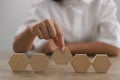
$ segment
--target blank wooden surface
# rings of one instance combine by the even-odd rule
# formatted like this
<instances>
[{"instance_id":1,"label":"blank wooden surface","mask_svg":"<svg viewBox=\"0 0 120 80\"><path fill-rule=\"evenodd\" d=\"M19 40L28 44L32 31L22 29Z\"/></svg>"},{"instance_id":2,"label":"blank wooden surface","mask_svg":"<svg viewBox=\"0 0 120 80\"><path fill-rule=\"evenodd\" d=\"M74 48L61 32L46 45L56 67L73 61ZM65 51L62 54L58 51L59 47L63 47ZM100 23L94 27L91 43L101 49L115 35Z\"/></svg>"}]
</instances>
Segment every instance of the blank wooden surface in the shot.
<instances>
[{"instance_id":1,"label":"blank wooden surface","mask_svg":"<svg viewBox=\"0 0 120 80\"><path fill-rule=\"evenodd\" d=\"M30 61L30 65L34 72L44 72L47 67L49 63L48 59L46 55L41 53L34 53L31 58Z\"/></svg>"},{"instance_id":2,"label":"blank wooden surface","mask_svg":"<svg viewBox=\"0 0 120 80\"><path fill-rule=\"evenodd\" d=\"M12 53L11 59L10 57L9 64L10 66L13 71L24 71L28 64L28 59L24 53L14 53L13 55Z\"/></svg>"},{"instance_id":3,"label":"blank wooden surface","mask_svg":"<svg viewBox=\"0 0 120 80\"><path fill-rule=\"evenodd\" d=\"M76 54L71 62L71 64L73 67L76 73L77 72L87 72L87 71L91 65L91 63L89 57L85 54Z\"/></svg>"},{"instance_id":4,"label":"blank wooden surface","mask_svg":"<svg viewBox=\"0 0 120 80\"><path fill-rule=\"evenodd\" d=\"M44 73L37 73L31 72L31 68L28 66L26 70L28 71L26 72L24 72L20 73L22 72L13 73L8 63L9 59L10 59L11 55L13 52L9 52L5 51L6 52L0 52L0 80L120 80L120 59L119 55L118 57L111 57L109 58L112 64L111 68L110 69L107 73L96 73L93 67L90 67L87 73L74 73L74 71L71 65L70 64L63 66L65 65L55 65L53 61L52 61L50 57L49 56L50 62L50 63L48 67ZM91 60L93 59L91 56Z\"/></svg>"},{"instance_id":5,"label":"blank wooden surface","mask_svg":"<svg viewBox=\"0 0 120 80\"><path fill-rule=\"evenodd\" d=\"M70 51L66 46L64 52L62 52L60 48L57 48L54 53L53 52L52 58L55 62L57 65L66 65L71 61L72 57L72 55Z\"/></svg>"},{"instance_id":6,"label":"blank wooden surface","mask_svg":"<svg viewBox=\"0 0 120 80\"><path fill-rule=\"evenodd\" d=\"M92 65L96 71L97 72L105 72L109 71L109 69L111 65L111 63L108 56L105 54L97 54L93 60L92 63Z\"/></svg>"}]
</instances>

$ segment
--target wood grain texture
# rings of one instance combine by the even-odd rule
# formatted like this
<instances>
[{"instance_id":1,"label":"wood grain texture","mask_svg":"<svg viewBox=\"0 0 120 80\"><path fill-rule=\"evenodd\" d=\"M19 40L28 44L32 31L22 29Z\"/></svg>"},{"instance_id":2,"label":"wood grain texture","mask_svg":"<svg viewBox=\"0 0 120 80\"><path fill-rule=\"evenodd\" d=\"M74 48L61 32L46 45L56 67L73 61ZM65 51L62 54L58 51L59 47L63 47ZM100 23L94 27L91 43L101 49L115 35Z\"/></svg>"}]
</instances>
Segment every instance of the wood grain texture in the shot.
<instances>
[{"instance_id":1,"label":"wood grain texture","mask_svg":"<svg viewBox=\"0 0 120 80\"><path fill-rule=\"evenodd\" d=\"M71 64L73 67L75 72L87 72L87 71L89 68L91 64L91 63L87 55L85 54L76 54L71 62Z\"/></svg>"},{"instance_id":2,"label":"wood grain texture","mask_svg":"<svg viewBox=\"0 0 120 80\"><path fill-rule=\"evenodd\" d=\"M44 72L48 65L49 64L48 59L46 55L41 53L35 53L32 55L32 59L30 61L30 65L34 72Z\"/></svg>"},{"instance_id":3,"label":"wood grain texture","mask_svg":"<svg viewBox=\"0 0 120 80\"><path fill-rule=\"evenodd\" d=\"M28 63L28 59L24 53L14 53L11 58L10 57L9 64L10 66L13 71L24 71L27 66L29 62Z\"/></svg>"},{"instance_id":4,"label":"wood grain texture","mask_svg":"<svg viewBox=\"0 0 120 80\"><path fill-rule=\"evenodd\" d=\"M97 54L93 60L92 62L92 66L93 66L96 72L107 72L109 69L111 65L111 64L110 60L109 60L107 55L105 54Z\"/></svg>"},{"instance_id":5,"label":"wood grain texture","mask_svg":"<svg viewBox=\"0 0 120 80\"><path fill-rule=\"evenodd\" d=\"M29 67L27 67L27 71L29 72L22 72L12 73L11 70L10 66L8 64L9 58L10 60L11 54L13 52L3 51L2 51L0 55L0 80L120 80L120 56L109 57L110 62L112 63L112 67L109 69L108 73L97 73L93 71L95 71L93 67L90 67L87 73L74 73L72 66L69 64L64 66L60 65L59 67L59 65L55 65L53 61L50 56L48 57L49 59L50 64L49 65L45 72L46 73L35 73L31 72L31 68ZM94 57L90 57L91 61L93 58ZM34 55L34 52L33 53Z\"/></svg>"},{"instance_id":6,"label":"wood grain texture","mask_svg":"<svg viewBox=\"0 0 120 80\"><path fill-rule=\"evenodd\" d=\"M52 56L52 60L54 60L57 65L66 65L71 61L72 57L72 55L69 49L70 48L65 47L65 49L63 53L60 48L57 48L54 52Z\"/></svg>"}]
</instances>

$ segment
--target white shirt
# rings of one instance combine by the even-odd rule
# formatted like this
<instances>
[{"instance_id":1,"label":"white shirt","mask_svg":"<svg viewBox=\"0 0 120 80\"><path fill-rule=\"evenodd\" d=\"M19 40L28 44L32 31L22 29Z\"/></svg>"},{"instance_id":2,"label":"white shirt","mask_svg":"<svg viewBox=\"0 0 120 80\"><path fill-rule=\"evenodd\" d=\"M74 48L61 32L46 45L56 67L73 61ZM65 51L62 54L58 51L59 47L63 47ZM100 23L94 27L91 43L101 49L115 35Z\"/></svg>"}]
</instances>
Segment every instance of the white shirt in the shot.
<instances>
[{"instance_id":1,"label":"white shirt","mask_svg":"<svg viewBox=\"0 0 120 80\"><path fill-rule=\"evenodd\" d=\"M64 34L65 41L70 42L95 42L103 42L120 48L120 26L117 19L116 14L117 8L115 2L112 0L64 0L64 4L59 4L51 0L43 0L45 1L40 1L33 5L31 11L30 9L30 14L27 19L25 23L22 25L20 27L17 32L17 35L23 31L29 24L43 21L45 19L56 19L59 23L60 24ZM36 49L36 50L40 50L41 46L47 41L45 40L41 40L36 37L36 38L33 43Z\"/></svg>"}]
</instances>

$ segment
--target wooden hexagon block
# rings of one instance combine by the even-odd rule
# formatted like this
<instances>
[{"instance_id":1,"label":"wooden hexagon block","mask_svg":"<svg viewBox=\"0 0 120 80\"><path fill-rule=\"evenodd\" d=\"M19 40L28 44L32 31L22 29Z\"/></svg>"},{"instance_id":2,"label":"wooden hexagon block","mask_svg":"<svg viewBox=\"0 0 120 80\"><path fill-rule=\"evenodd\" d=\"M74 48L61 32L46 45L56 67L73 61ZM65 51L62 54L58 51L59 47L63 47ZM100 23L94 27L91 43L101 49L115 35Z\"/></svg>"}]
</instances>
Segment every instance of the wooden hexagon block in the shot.
<instances>
[{"instance_id":1,"label":"wooden hexagon block","mask_svg":"<svg viewBox=\"0 0 120 80\"><path fill-rule=\"evenodd\" d=\"M109 69L111 65L111 64L110 60L109 60L107 55L105 54L97 54L93 60L92 62L92 66L93 66L96 72L107 72Z\"/></svg>"},{"instance_id":2,"label":"wooden hexagon block","mask_svg":"<svg viewBox=\"0 0 120 80\"><path fill-rule=\"evenodd\" d=\"M48 65L49 64L48 59L46 55L41 53L35 53L32 55L32 59L30 61L30 65L34 72L44 72Z\"/></svg>"},{"instance_id":3,"label":"wooden hexagon block","mask_svg":"<svg viewBox=\"0 0 120 80\"><path fill-rule=\"evenodd\" d=\"M76 73L77 72L87 72L87 71L89 68L91 64L91 63L87 55L85 54L76 54L71 62L71 64L73 67Z\"/></svg>"},{"instance_id":4,"label":"wooden hexagon block","mask_svg":"<svg viewBox=\"0 0 120 80\"><path fill-rule=\"evenodd\" d=\"M9 64L10 66L13 71L24 71L27 66L29 62L28 59L24 53L14 53L11 58L10 57Z\"/></svg>"},{"instance_id":5,"label":"wooden hexagon block","mask_svg":"<svg viewBox=\"0 0 120 80\"><path fill-rule=\"evenodd\" d=\"M54 52L52 56L52 58L55 62L57 65L66 65L71 61L72 57L72 55L69 49L70 48L65 47L64 52L62 52L60 48L57 48Z\"/></svg>"}]
</instances>

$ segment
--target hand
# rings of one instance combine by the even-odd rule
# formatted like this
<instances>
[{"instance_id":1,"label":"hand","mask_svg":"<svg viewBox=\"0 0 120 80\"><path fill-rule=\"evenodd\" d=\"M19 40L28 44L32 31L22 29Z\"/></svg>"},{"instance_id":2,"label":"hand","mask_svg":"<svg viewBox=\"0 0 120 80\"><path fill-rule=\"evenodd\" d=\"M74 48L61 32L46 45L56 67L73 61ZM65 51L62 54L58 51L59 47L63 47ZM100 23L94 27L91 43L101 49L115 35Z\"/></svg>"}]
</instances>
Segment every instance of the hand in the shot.
<instances>
[{"instance_id":1,"label":"hand","mask_svg":"<svg viewBox=\"0 0 120 80\"><path fill-rule=\"evenodd\" d=\"M48 40L45 45L43 45L42 49L41 49L43 53L45 53L49 55L50 54L54 52L57 47L53 40Z\"/></svg>"},{"instance_id":2,"label":"hand","mask_svg":"<svg viewBox=\"0 0 120 80\"><path fill-rule=\"evenodd\" d=\"M63 52L64 50L64 36L62 31L60 27L57 22L58 21L47 19L43 21L34 25L35 26L31 26L30 29L33 34L41 39L47 39L45 40L52 39L54 40L52 41L54 41L56 45L60 47Z\"/></svg>"}]
</instances>

